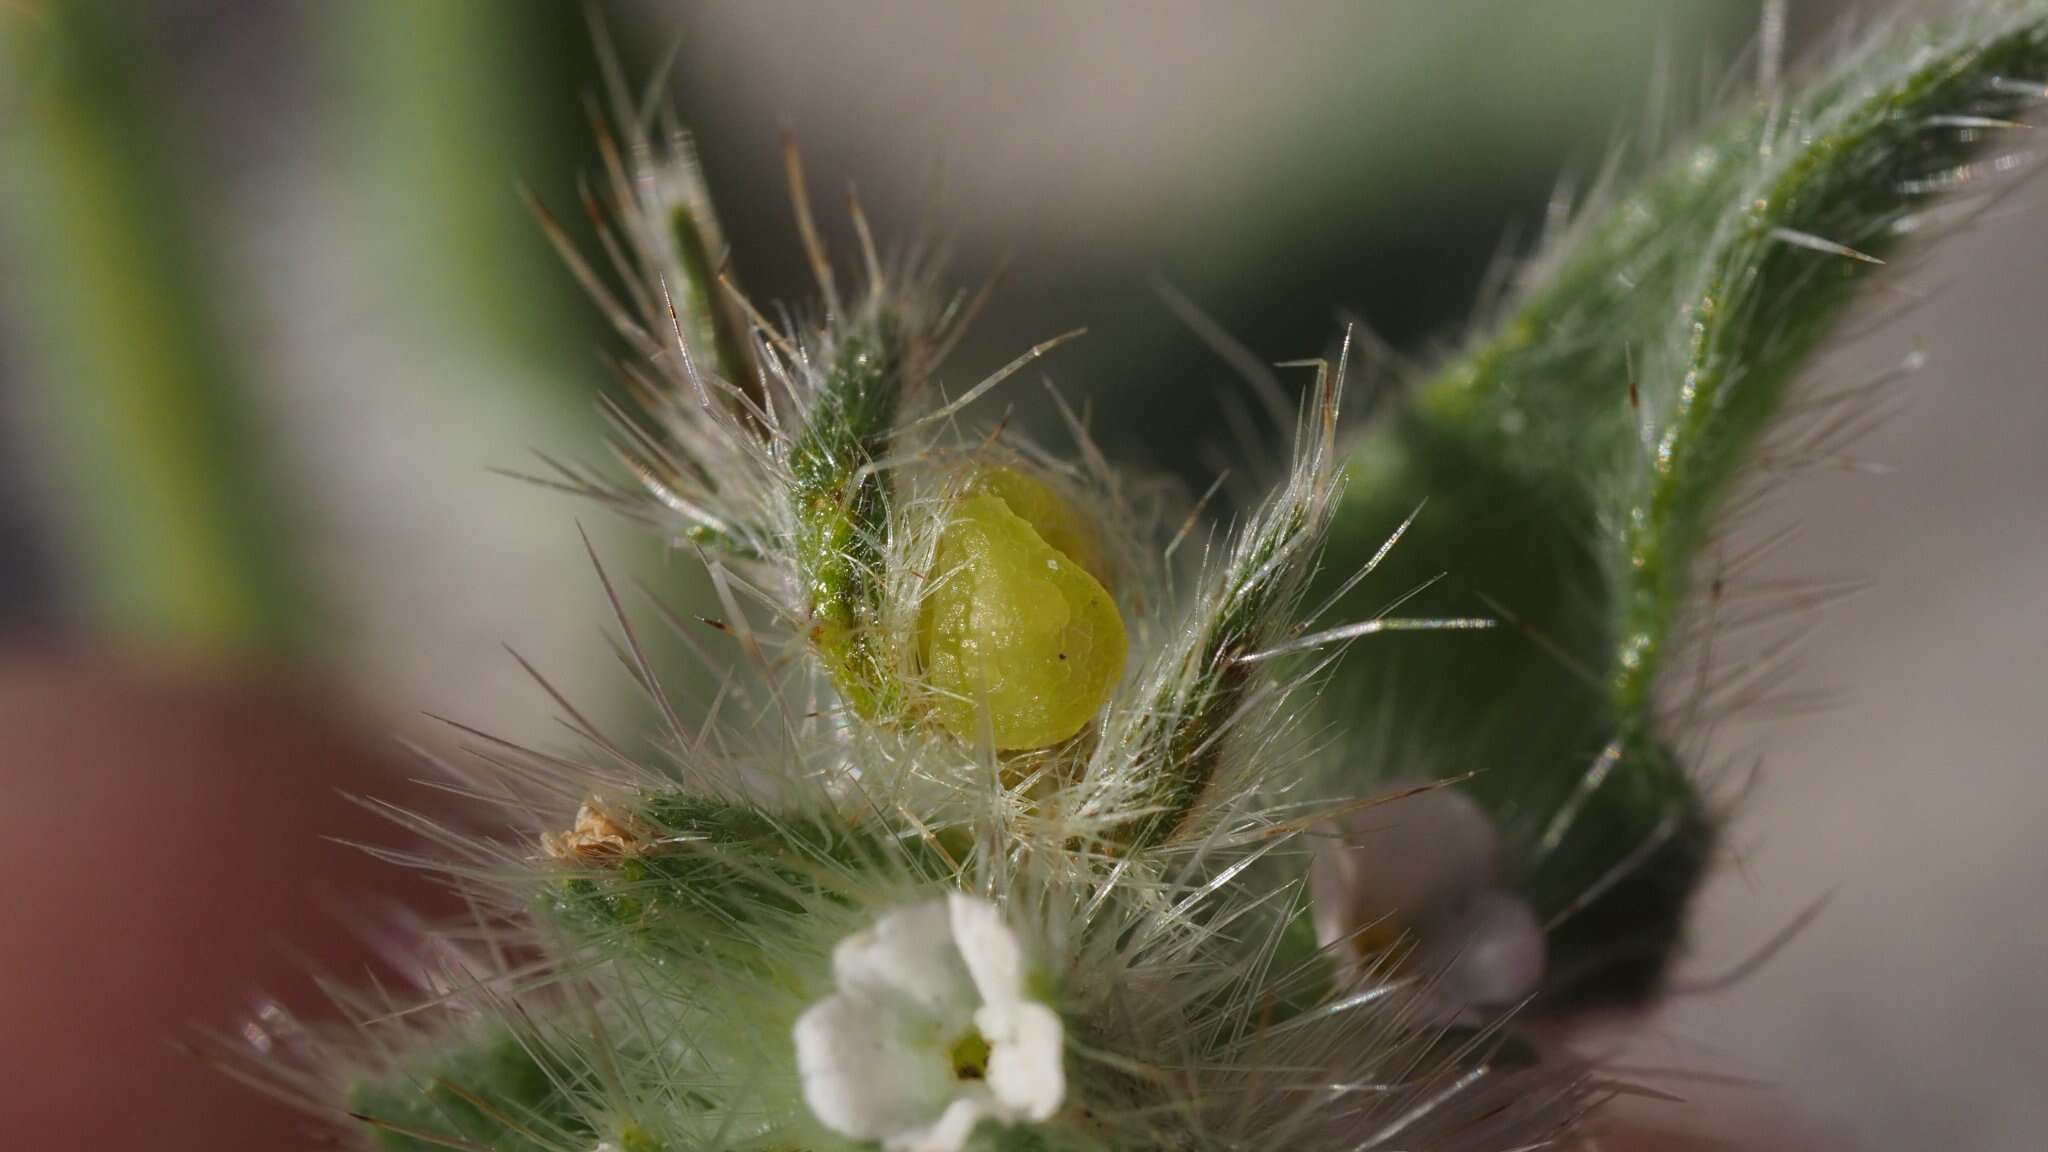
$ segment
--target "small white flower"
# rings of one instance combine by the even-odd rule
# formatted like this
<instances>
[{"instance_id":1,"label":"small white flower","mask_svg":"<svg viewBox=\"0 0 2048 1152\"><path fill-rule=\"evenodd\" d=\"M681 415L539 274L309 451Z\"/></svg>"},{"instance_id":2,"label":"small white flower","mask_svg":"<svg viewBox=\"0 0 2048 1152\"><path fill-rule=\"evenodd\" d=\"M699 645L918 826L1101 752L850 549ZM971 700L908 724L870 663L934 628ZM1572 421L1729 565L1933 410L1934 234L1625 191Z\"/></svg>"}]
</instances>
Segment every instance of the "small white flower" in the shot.
<instances>
[{"instance_id":1,"label":"small white flower","mask_svg":"<svg viewBox=\"0 0 2048 1152\"><path fill-rule=\"evenodd\" d=\"M1466 1007L1512 1004L1534 991L1542 976L1546 951L1541 927L1527 903L1501 888L1497 877L1497 837L1492 820L1470 799L1452 788L1436 788L1351 813L1315 842L1311 876L1313 917L1320 944L1359 966L1406 935L1415 946L1408 963L1432 979L1431 997L1453 1014Z\"/></svg>"},{"instance_id":2,"label":"small white flower","mask_svg":"<svg viewBox=\"0 0 2048 1152\"><path fill-rule=\"evenodd\" d=\"M832 957L838 992L810 1007L797 1022L794 1034L804 1099L823 1124L854 1139L880 1141L887 1152L958 1152L979 1120L1044 1121L1054 1116L1064 1096L1063 1025L1053 1009L1026 996L1022 950L994 904L959 892L947 898L891 911L868 930L841 940Z\"/></svg>"}]
</instances>

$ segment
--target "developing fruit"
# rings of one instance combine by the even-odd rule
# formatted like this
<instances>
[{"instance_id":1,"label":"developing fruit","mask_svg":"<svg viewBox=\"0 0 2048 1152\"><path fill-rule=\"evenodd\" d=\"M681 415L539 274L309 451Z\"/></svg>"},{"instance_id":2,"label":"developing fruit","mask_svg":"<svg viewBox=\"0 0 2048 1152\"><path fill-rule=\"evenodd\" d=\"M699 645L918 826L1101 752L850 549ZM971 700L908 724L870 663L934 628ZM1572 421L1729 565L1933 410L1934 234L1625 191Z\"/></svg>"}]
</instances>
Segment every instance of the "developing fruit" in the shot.
<instances>
[{"instance_id":1,"label":"developing fruit","mask_svg":"<svg viewBox=\"0 0 2048 1152\"><path fill-rule=\"evenodd\" d=\"M938 546L935 582L923 605L920 652L939 723L967 740L979 739L984 708L998 750L1029 749L1053 745L1081 731L1104 706L1123 672L1127 638L1118 608L1102 582L1104 567L1100 545L1075 508L1039 481L1012 470L998 468L978 477L952 506Z\"/></svg>"}]
</instances>

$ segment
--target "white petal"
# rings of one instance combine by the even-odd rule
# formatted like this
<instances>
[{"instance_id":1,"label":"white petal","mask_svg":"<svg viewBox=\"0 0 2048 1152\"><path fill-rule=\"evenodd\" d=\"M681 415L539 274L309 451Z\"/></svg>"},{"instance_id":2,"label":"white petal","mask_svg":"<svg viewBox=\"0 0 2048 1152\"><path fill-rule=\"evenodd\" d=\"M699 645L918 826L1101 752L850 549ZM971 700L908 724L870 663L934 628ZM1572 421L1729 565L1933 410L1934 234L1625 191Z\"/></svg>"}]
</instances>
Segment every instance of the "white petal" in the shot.
<instances>
[{"instance_id":1,"label":"white petal","mask_svg":"<svg viewBox=\"0 0 2048 1152\"><path fill-rule=\"evenodd\" d=\"M1545 943L1542 928L1527 902L1498 890L1481 893L1446 924L1425 926L1425 962L1440 957L1444 973L1438 985L1438 995L1458 1005L1511 1005L1532 993L1541 980L1545 965Z\"/></svg>"},{"instance_id":2,"label":"white petal","mask_svg":"<svg viewBox=\"0 0 2048 1152\"><path fill-rule=\"evenodd\" d=\"M954 1080L943 1040L937 1038L929 1022L911 1019L899 1006L838 994L813 1005L798 1020L793 1031L804 1100L821 1123L854 1139L878 1139L929 1123L940 1116L953 1092Z\"/></svg>"},{"instance_id":3,"label":"white petal","mask_svg":"<svg viewBox=\"0 0 2048 1152\"><path fill-rule=\"evenodd\" d=\"M952 936L984 1004L1001 1006L1017 1003L1023 990L1023 958L1015 936L1006 925L998 908L986 900L956 892L948 897Z\"/></svg>"},{"instance_id":4,"label":"white petal","mask_svg":"<svg viewBox=\"0 0 2048 1152\"><path fill-rule=\"evenodd\" d=\"M1311 870L1313 917L1320 943L1328 946L1390 916L1400 923L1415 924L1463 904L1472 894L1491 885L1496 867L1497 837L1491 818L1471 799L1453 788L1441 787L1348 814L1327 834L1315 837Z\"/></svg>"},{"instance_id":5,"label":"white petal","mask_svg":"<svg viewBox=\"0 0 2048 1152\"><path fill-rule=\"evenodd\" d=\"M834 976L841 991L855 996L906 1000L952 1027L965 1026L975 1004L974 987L955 943L946 902L936 900L890 911L871 928L843 939L833 951Z\"/></svg>"},{"instance_id":6,"label":"white petal","mask_svg":"<svg viewBox=\"0 0 2048 1152\"><path fill-rule=\"evenodd\" d=\"M1008 1007L989 1006L976 1013L977 1026L991 1042L986 1080L1008 1119L1048 1120L1056 1113L1064 1097L1063 1028L1059 1015L1043 1004L1027 1001Z\"/></svg>"},{"instance_id":7,"label":"white petal","mask_svg":"<svg viewBox=\"0 0 2048 1152\"><path fill-rule=\"evenodd\" d=\"M886 1152L960 1152L978 1121L992 1112L986 1096L977 1094L960 1097L952 1101L938 1119L928 1125L896 1133L884 1141Z\"/></svg>"}]
</instances>

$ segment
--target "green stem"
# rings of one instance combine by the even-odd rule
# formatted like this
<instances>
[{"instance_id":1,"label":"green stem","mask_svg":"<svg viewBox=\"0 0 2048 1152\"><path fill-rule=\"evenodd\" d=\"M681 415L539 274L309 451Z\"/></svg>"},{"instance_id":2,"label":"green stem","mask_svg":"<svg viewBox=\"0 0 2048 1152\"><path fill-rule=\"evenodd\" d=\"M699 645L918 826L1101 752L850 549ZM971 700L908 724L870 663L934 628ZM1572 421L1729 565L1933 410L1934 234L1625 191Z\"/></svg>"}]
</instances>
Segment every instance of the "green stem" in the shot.
<instances>
[{"instance_id":1,"label":"green stem","mask_svg":"<svg viewBox=\"0 0 2048 1152\"><path fill-rule=\"evenodd\" d=\"M73 0L45 7L42 20L11 19L6 48L26 86L13 139L9 201L32 277L20 295L40 317L46 338L41 349L67 480L85 616L110 635L205 650L275 655L298 642L305 609L294 591L274 497L277 491L245 372L223 334L221 307L185 197L191 180L170 161L178 105L162 99L160 66L137 36L142 24L121 3Z\"/></svg>"}]
</instances>

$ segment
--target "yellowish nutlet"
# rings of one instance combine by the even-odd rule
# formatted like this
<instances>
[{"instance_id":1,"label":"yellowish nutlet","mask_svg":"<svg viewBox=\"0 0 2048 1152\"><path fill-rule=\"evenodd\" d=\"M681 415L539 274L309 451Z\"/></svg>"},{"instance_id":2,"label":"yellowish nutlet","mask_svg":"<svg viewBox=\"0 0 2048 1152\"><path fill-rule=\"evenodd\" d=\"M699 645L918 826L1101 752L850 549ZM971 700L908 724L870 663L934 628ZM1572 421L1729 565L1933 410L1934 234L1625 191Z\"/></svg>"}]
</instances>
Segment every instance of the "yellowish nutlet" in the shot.
<instances>
[{"instance_id":1,"label":"yellowish nutlet","mask_svg":"<svg viewBox=\"0 0 2048 1152\"><path fill-rule=\"evenodd\" d=\"M1091 527L1070 503L1036 479L1005 468L981 474L954 503L937 547L937 581L923 603L920 652L937 722L965 739L978 739L984 706L998 750L1046 748L1077 734L1102 710L1123 672L1127 651L1126 630L1114 600L1105 588L1103 550Z\"/></svg>"}]
</instances>

